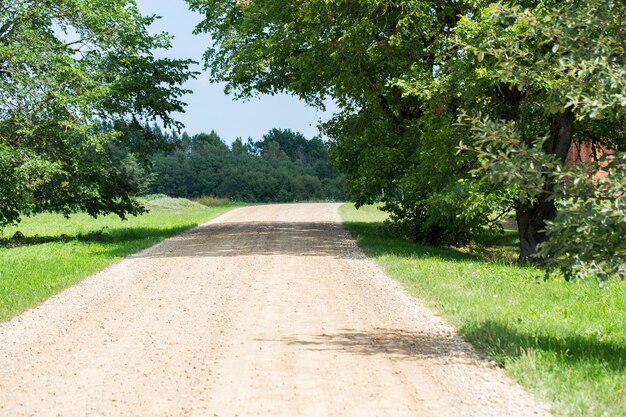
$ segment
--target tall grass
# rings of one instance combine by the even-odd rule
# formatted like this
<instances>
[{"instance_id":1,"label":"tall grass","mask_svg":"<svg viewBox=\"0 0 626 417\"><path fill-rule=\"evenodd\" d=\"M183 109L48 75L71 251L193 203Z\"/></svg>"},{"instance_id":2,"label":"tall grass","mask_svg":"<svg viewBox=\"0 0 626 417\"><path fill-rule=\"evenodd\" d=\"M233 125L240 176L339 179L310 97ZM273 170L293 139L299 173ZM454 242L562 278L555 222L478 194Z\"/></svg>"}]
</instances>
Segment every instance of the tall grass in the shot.
<instances>
[{"instance_id":1,"label":"tall grass","mask_svg":"<svg viewBox=\"0 0 626 417\"><path fill-rule=\"evenodd\" d=\"M210 196L205 196L194 199L194 201L205 206L210 207L217 207L226 205L231 204L230 200L227 198L222 198Z\"/></svg>"},{"instance_id":2,"label":"tall grass","mask_svg":"<svg viewBox=\"0 0 626 417\"><path fill-rule=\"evenodd\" d=\"M211 208L182 199L172 199L162 196L145 202L151 212L122 222L117 216L107 216L94 219L84 214L72 215L69 219L53 214L44 214L25 219L20 225L5 229L0 240L0 321L4 321L38 304L54 294L74 284L97 271L161 240L207 221L231 209L233 205ZM18 229L26 238L16 240L10 238Z\"/></svg>"},{"instance_id":3,"label":"tall grass","mask_svg":"<svg viewBox=\"0 0 626 417\"><path fill-rule=\"evenodd\" d=\"M442 313L461 333L479 349L490 356L514 378L542 398L552 402L555 414L565 416L626 416L626 281L611 281L601 289L596 281L591 280L568 283L563 280L543 280L543 273L537 269L495 259L512 258L517 243L510 233L494 240L484 240L479 247L460 250L437 248L419 245L385 236L380 227L385 215L372 207L364 207L357 211L350 205L342 205L341 212L345 225L366 253L384 268L389 275L402 283L408 291Z\"/></svg>"}]
</instances>

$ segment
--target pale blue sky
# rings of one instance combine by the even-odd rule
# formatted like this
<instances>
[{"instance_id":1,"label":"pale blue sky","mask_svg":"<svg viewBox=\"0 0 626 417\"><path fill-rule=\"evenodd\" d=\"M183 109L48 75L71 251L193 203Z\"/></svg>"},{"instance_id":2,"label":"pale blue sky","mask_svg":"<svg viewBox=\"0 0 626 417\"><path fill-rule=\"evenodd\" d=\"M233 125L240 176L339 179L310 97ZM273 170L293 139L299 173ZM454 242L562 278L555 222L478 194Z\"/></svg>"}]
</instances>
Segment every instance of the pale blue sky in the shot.
<instances>
[{"instance_id":1,"label":"pale blue sky","mask_svg":"<svg viewBox=\"0 0 626 417\"><path fill-rule=\"evenodd\" d=\"M194 92L183 99L188 105L186 113L179 115L178 119L186 125L185 130L191 134L215 130L225 142L230 143L238 137L245 139L251 137L256 140L273 128L291 129L302 133L309 138L318 134L317 124L320 119L328 119L330 115L307 106L301 101L288 95L266 96L248 101L235 101L232 96L224 95L224 85L210 83L207 73L203 73L185 86ZM208 35L192 35L193 28L201 20L201 16L190 11L183 0L137 0L138 7L144 15L157 15L163 17L152 26L155 32L165 31L174 36L172 49L156 54L172 58L189 58L201 62L203 53L210 42Z\"/></svg>"}]
</instances>

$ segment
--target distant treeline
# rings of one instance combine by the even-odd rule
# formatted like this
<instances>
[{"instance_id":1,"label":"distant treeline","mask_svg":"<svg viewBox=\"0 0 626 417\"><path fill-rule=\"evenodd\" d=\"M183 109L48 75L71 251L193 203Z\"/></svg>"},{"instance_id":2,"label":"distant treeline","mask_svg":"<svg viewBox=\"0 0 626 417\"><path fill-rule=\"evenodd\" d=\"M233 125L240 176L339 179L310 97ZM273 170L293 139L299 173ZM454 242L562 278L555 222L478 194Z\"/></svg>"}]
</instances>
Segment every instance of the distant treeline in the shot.
<instances>
[{"instance_id":1,"label":"distant treeline","mask_svg":"<svg viewBox=\"0 0 626 417\"><path fill-rule=\"evenodd\" d=\"M229 148L214 131L190 136L185 133L181 135L163 133L155 128L156 135L166 135L168 140L177 147L173 151L157 154L154 159L152 174L146 192L157 194L165 194L175 197L194 198L204 196L211 196L249 202L283 202L326 199L339 201L344 199L344 176L331 166L328 159L328 144L318 138L307 140L302 134L287 130L274 129L255 142L250 139L245 143L238 138Z\"/></svg>"}]
</instances>

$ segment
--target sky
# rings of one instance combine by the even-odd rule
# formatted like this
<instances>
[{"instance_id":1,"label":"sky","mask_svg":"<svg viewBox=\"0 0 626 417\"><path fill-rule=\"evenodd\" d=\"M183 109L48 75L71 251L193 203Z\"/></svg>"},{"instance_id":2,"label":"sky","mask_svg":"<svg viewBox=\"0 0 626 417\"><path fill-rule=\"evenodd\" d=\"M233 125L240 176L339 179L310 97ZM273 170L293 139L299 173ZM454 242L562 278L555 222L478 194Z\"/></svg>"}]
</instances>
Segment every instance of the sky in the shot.
<instances>
[{"instance_id":1,"label":"sky","mask_svg":"<svg viewBox=\"0 0 626 417\"><path fill-rule=\"evenodd\" d=\"M307 105L295 97L283 94L274 96L265 95L248 101L236 101L233 96L224 94L224 84L211 83L207 72L203 72L198 78L187 83L184 87L194 92L183 99L188 105L184 114L177 114L177 119L185 124L185 130L190 134L215 131L225 143L232 143L237 137L259 139L272 128L290 129L302 133L305 137L310 138L319 134L317 126L319 121L329 119L334 109L333 105L328 106L328 112L322 112ZM211 43L209 35L192 35L195 25L201 21L201 16L189 10L184 0L136 0L142 14L162 16L150 27L154 33L166 31L174 37L171 50L165 51L158 51L154 54L159 57L178 58L185 59L190 58L201 63L196 69L202 71L202 54Z\"/></svg>"}]
</instances>

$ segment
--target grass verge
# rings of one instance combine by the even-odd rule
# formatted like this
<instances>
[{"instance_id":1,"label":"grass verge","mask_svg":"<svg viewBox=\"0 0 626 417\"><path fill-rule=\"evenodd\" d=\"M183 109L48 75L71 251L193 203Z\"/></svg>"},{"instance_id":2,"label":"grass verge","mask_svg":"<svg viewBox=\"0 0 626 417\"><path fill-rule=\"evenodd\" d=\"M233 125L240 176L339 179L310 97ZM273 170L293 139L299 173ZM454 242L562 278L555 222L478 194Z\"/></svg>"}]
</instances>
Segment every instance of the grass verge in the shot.
<instances>
[{"instance_id":1,"label":"grass verge","mask_svg":"<svg viewBox=\"0 0 626 417\"><path fill-rule=\"evenodd\" d=\"M385 236L381 229L385 214L373 207L363 207L358 211L348 203L340 208L344 224L366 254L382 266L389 275L403 284L407 291L443 314L468 340L506 369L510 376L553 405L555 416L626 416L626 281L611 281L601 288L591 280L570 283L560 280L542 281L540 270L503 261L494 261L490 253L510 254L515 242L508 237L494 241L498 247L485 251L486 256L478 256L475 251L443 249L419 245ZM488 241L481 246L490 248Z\"/></svg>"},{"instance_id":2,"label":"grass verge","mask_svg":"<svg viewBox=\"0 0 626 417\"><path fill-rule=\"evenodd\" d=\"M182 199L160 197L147 200L144 204L150 209L149 213L123 221L115 216L107 216L94 219L84 214L73 215L68 219L56 214L44 214L26 219L16 227L11 227L4 230L0 239L0 323L40 303L49 297L133 253L150 246L166 238L207 221L231 209L236 206L208 207ZM18 240L8 239L18 230L26 237Z\"/></svg>"}]
</instances>

